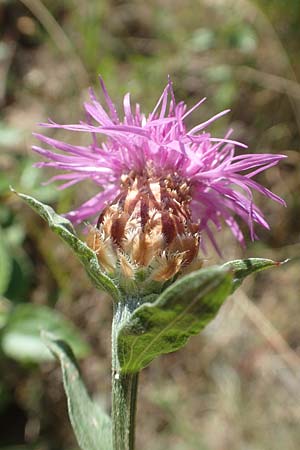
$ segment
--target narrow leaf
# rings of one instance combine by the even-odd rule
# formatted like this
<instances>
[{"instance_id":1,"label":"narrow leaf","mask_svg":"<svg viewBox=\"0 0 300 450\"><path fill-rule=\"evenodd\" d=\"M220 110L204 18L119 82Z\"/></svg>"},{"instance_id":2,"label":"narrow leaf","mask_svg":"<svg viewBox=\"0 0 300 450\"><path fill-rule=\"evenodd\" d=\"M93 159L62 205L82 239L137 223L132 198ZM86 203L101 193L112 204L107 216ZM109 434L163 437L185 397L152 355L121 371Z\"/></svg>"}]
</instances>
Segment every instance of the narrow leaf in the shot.
<instances>
[{"instance_id":1,"label":"narrow leaf","mask_svg":"<svg viewBox=\"0 0 300 450\"><path fill-rule=\"evenodd\" d=\"M108 415L101 409L99 405L92 401L81 378L78 367L71 348L63 341L56 338L51 334L43 332L42 337L49 350L59 359L62 371L64 387L67 398L69 415L71 423L79 445L82 450L112 450L111 429L111 421Z\"/></svg>"},{"instance_id":2,"label":"narrow leaf","mask_svg":"<svg viewBox=\"0 0 300 450\"><path fill-rule=\"evenodd\" d=\"M12 272L12 259L10 254L7 248L5 242L5 238L0 228L0 295L5 293L9 284Z\"/></svg>"},{"instance_id":3,"label":"narrow leaf","mask_svg":"<svg viewBox=\"0 0 300 450\"><path fill-rule=\"evenodd\" d=\"M158 355L174 351L185 345L190 336L197 334L213 319L226 298L230 294L232 287L232 276L228 269L217 267L205 268L186 276L176 282L168 288L152 303L145 303L136 309L125 322L121 323L118 333L118 348L119 370L125 373L138 371L149 364Z\"/></svg>"},{"instance_id":4,"label":"narrow leaf","mask_svg":"<svg viewBox=\"0 0 300 450\"><path fill-rule=\"evenodd\" d=\"M249 275L272 267L278 267L287 261L277 262L270 259L258 258L249 258L242 260L235 260L225 263L222 267L233 270L233 281L232 292L236 290L241 284L244 279Z\"/></svg>"},{"instance_id":5,"label":"narrow leaf","mask_svg":"<svg viewBox=\"0 0 300 450\"><path fill-rule=\"evenodd\" d=\"M55 211L49 206L42 203L30 196L15 192L22 199L44 219L52 230L61 237L63 241L69 245L80 260L97 289L106 291L111 294L113 298L118 299L119 297L119 291L117 287L110 278L105 275L101 270L95 252L92 250L82 241L76 236L73 226L69 220L55 213Z\"/></svg>"},{"instance_id":6,"label":"narrow leaf","mask_svg":"<svg viewBox=\"0 0 300 450\"><path fill-rule=\"evenodd\" d=\"M51 354L47 349L42 341L40 336L41 330L46 330L54 333L61 338L66 340L71 343L77 357L83 357L88 353L89 347L81 337L79 331L67 320L59 313L45 306L36 305L30 303L26 304L19 304L11 309L6 318L6 322L1 334L1 347L6 355L18 361L25 362L33 362L37 363L49 360L53 358Z\"/></svg>"}]
</instances>

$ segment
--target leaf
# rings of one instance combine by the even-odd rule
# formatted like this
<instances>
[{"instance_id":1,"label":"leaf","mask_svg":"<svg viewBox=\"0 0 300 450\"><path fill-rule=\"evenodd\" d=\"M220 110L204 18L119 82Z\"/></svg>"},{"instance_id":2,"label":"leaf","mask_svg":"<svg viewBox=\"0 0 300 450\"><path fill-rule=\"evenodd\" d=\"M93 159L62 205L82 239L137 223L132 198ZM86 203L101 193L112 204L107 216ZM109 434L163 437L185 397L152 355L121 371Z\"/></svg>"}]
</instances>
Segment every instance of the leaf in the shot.
<instances>
[{"instance_id":1,"label":"leaf","mask_svg":"<svg viewBox=\"0 0 300 450\"><path fill-rule=\"evenodd\" d=\"M0 295L5 293L9 284L11 276L12 270L12 259L10 254L5 244L4 236L1 230L0 231L0 285Z\"/></svg>"},{"instance_id":2,"label":"leaf","mask_svg":"<svg viewBox=\"0 0 300 450\"><path fill-rule=\"evenodd\" d=\"M233 270L233 281L232 292L234 292L241 284L244 279L249 275L272 267L277 267L285 263L287 261L280 262L276 262L270 259L256 258L250 258L242 260L235 260L225 263L222 267Z\"/></svg>"},{"instance_id":3,"label":"leaf","mask_svg":"<svg viewBox=\"0 0 300 450\"><path fill-rule=\"evenodd\" d=\"M5 354L10 357L22 362L34 362L38 363L52 359L52 356L43 343L40 336L41 330L51 331L60 337L69 341L72 345L78 358L86 355L89 351L88 345L84 342L76 328L59 313L45 306L36 305L29 303L27 304L21 304L11 309L10 313L6 319L6 323L2 330L0 343Z\"/></svg>"},{"instance_id":4,"label":"leaf","mask_svg":"<svg viewBox=\"0 0 300 450\"><path fill-rule=\"evenodd\" d=\"M1 298L0 299L0 330L5 326L8 320L10 314L11 308L11 302L7 299L3 297Z\"/></svg>"},{"instance_id":5,"label":"leaf","mask_svg":"<svg viewBox=\"0 0 300 450\"><path fill-rule=\"evenodd\" d=\"M13 191L21 198L45 220L53 231L61 237L63 241L69 245L80 260L97 289L106 291L111 294L113 298L118 299L120 295L119 290L112 280L101 271L97 258L96 253L92 250L82 241L76 236L73 226L69 220L55 213L55 211L49 206L42 203L30 196Z\"/></svg>"},{"instance_id":6,"label":"leaf","mask_svg":"<svg viewBox=\"0 0 300 450\"><path fill-rule=\"evenodd\" d=\"M10 250L12 262L12 270L9 283L5 292L5 297L14 302L18 303L24 299L28 297L30 289L32 283L32 279L34 272L34 268L31 261L29 257L21 246L17 250L11 246Z\"/></svg>"},{"instance_id":7,"label":"leaf","mask_svg":"<svg viewBox=\"0 0 300 450\"><path fill-rule=\"evenodd\" d=\"M100 406L92 401L81 378L78 367L71 349L65 342L48 333L43 332L42 337L45 343L50 350L60 361L63 377L64 388L67 397L69 417L79 445L82 450L112 450L111 433L111 421L109 417L100 407Z\"/></svg>"},{"instance_id":8,"label":"leaf","mask_svg":"<svg viewBox=\"0 0 300 450\"><path fill-rule=\"evenodd\" d=\"M168 288L152 303L145 303L136 309L125 321L120 323L118 331L118 350L119 370L125 373L130 372L134 373L146 366L158 355L174 351L185 345L190 336L197 334L214 318L226 298L232 290L232 275L228 270L221 267L210 267L192 273L180 279Z\"/></svg>"}]
</instances>

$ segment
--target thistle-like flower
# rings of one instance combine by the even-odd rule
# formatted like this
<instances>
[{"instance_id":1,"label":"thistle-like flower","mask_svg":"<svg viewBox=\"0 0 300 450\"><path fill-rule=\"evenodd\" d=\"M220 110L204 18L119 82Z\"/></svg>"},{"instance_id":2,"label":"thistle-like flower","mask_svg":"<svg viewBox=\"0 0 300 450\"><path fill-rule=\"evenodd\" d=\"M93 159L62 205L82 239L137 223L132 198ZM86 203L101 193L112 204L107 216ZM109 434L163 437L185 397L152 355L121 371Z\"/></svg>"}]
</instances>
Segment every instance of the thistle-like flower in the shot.
<instances>
[{"instance_id":1,"label":"thistle-like flower","mask_svg":"<svg viewBox=\"0 0 300 450\"><path fill-rule=\"evenodd\" d=\"M124 96L124 118L120 119L101 79L101 85L107 106L107 113L97 100L94 92L90 90L91 102L84 105L88 120L74 125L60 125L51 121L43 126L91 134L91 144L85 147L68 144L40 134L34 135L43 143L55 149L51 151L37 146L33 149L49 161L36 163L37 167L53 167L64 172L52 177L50 181L63 180L62 189L90 178L99 186L99 192L77 209L66 214L69 219L77 224L96 216L97 225L91 231L86 242L96 251L100 265L112 277L132 282L149 280L160 284L173 279L178 274L201 267L201 251L205 253L205 240L209 239L217 251L219 251L214 235L226 223L239 243L244 245L244 237L236 217L248 224L251 239L255 240L254 223L269 228L263 214L253 201L252 189L284 205L281 198L253 180L255 175L277 164L285 156L276 154L250 154L241 152L235 156L235 146L244 149L246 145L230 139L231 130L222 138L215 138L206 130L211 123L229 111L224 111L187 131L184 120L206 99L203 99L188 111L184 102L176 103L171 83L168 83L154 109L147 118L141 111L138 103L132 111L129 93Z\"/></svg>"}]
</instances>

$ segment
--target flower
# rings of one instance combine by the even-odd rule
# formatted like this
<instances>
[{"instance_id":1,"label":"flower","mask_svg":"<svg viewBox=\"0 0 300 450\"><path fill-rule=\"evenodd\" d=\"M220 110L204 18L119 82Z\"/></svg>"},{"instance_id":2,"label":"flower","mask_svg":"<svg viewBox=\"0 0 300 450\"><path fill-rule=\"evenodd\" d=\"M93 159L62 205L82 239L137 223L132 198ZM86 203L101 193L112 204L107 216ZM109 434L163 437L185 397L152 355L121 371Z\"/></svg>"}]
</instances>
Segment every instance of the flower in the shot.
<instances>
[{"instance_id":1,"label":"flower","mask_svg":"<svg viewBox=\"0 0 300 450\"><path fill-rule=\"evenodd\" d=\"M100 82L107 107L107 113L90 89L90 102L85 104L87 120L78 124L60 125L52 121L42 126L91 134L91 142L89 146L72 145L40 134L34 134L44 145L51 146L52 150L36 146L32 148L48 161L36 163L36 167L53 167L63 172L52 177L49 181L63 181L62 189L91 178L99 188L99 192L75 210L65 214L73 223L80 223L100 214L98 225L102 237L94 237L105 249L108 223L114 230L113 242L123 242L125 230L133 232L127 223L130 218L139 224L144 241L143 255L133 257L134 251L122 248L124 270L129 273L138 260L142 260L144 265L149 264L150 256L145 254L146 238L152 240L159 215L162 235L165 242L164 249L166 259L168 246L173 243L176 236L185 236L185 243L176 243L173 255L181 254L181 259L192 261L195 253L190 247L205 249L205 234L219 252L215 237L215 228L218 232L225 222L239 242L244 245L244 237L236 217L248 225L252 241L256 238L254 223L269 228L263 213L254 203L252 191L257 191L267 197L284 205L283 200L253 179L259 173L277 164L285 156L276 154L257 154L245 153L235 154L235 148L246 149L247 145L230 139L231 130L222 138L214 138L207 130L210 124L228 112L224 111L189 130L185 127L185 119L206 100L200 100L195 106L188 110L184 102L176 103L171 82L165 88L153 111L147 117L142 113L138 104L132 109L129 93L123 99L124 119L120 118L101 78ZM153 223L147 237L146 222L150 222L150 216ZM111 256L106 264L108 269L116 261ZM133 240L126 236L127 241L134 246ZM162 245L156 242L162 255ZM106 249L106 256L113 253ZM158 241L162 236L156 232Z\"/></svg>"}]
</instances>

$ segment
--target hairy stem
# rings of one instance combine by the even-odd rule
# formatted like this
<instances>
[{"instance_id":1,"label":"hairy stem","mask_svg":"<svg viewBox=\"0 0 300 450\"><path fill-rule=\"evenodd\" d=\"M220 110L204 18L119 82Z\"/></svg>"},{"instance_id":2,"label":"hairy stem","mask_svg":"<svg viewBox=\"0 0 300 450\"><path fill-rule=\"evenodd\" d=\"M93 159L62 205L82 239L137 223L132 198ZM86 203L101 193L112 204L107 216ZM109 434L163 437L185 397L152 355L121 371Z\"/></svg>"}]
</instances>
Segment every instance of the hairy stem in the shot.
<instances>
[{"instance_id":1,"label":"hairy stem","mask_svg":"<svg viewBox=\"0 0 300 450\"><path fill-rule=\"evenodd\" d=\"M135 422L136 406L138 382L138 373L130 374L125 374L121 373L119 366L117 350L117 336L118 330L128 315L129 311L124 303L120 303L115 306L112 333L112 432L113 450L134 450L135 432Z\"/></svg>"}]
</instances>

